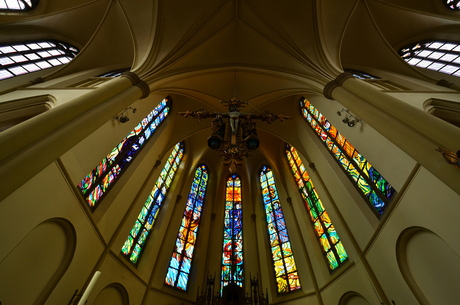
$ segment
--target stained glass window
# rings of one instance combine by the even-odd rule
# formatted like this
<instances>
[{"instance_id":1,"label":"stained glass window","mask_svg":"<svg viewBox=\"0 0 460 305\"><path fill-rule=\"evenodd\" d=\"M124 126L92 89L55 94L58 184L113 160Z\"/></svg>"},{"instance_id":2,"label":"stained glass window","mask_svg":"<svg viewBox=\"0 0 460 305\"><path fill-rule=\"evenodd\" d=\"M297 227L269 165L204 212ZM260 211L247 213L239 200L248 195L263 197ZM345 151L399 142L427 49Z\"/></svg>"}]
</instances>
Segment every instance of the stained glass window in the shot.
<instances>
[{"instance_id":1,"label":"stained glass window","mask_svg":"<svg viewBox=\"0 0 460 305\"><path fill-rule=\"evenodd\" d=\"M234 174L227 178L225 207L223 249L221 283L221 294L224 287L228 285L232 282L243 288L243 247L242 224L242 210L241 187L241 181L238 175Z\"/></svg>"},{"instance_id":2,"label":"stained glass window","mask_svg":"<svg viewBox=\"0 0 460 305\"><path fill-rule=\"evenodd\" d=\"M440 41L431 40L433 41L429 41L412 44L403 48L399 52L400 56L410 65L456 76L460 76L460 45L454 42Z\"/></svg>"},{"instance_id":3,"label":"stained glass window","mask_svg":"<svg viewBox=\"0 0 460 305\"><path fill-rule=\"evenodd\" d=\"M184 154L184 146L182 143L178 143L174 148L158 178L133 227L121 250L125 257L130 260L133 264L138 264L145 245L167 193Z\"/></svg>"},{"instance_id":4,"label":"stained glass window","mask_svg":"<svg viewBox=\"0 0 460 305\"><path fill-rule=\"evenodd\" d=\"M300 100L301 111L304 117L333 156L347 174L347 175L379 217L384 212L396 192L383 176L368 162L335 127L307 100L304 98Z\"/></svg>"},{"instance_id":5,"label":"stained glass window","mask_svg":"<svg viewBox=\"0 0 460 305\"><path fill-rule=\"evenodd\" d=\"M460 0L442 0L445 5L450 9L455 10L460 10Z\"/></svg>"},{"instance_id":6,"label":"stained glass window","mask_svg":"<svg viewBox=\"0 0 460 305\"><path fill-rule=\"evenodd\" d=\"M289 237L277 190L274 179L272 170L265 165L260 172L260 181L267 223L270 244L274 266L275 276L279 293L284 293L296 290L301 288L300 282Z\"/></svg>"},{"instance_id":7,"label":"stained glass window","mask_svg":"<svg viewBox=\"0 0 460 305\"><path fill-rule=\"evenodd\" d=\"M208 173L205 165L200 165L196 170L195 175L187 201L173 253L170 262L165 281L166 284L177 288L186 291L187 289L188 282L194 251L203 205L208 179Z\"/></svg>"},{"instance_id":8,"label":"stained glass window","mask_svg":"<svg viewBox=\"0 0 460 305\"><path fill-rule=\"evenodd\" d=\"M9 10L22 11L26 11L34 9L37 5L39 1L37 0L0 0L0 10Z\"/></svg>"},{"instance_id":9,"label":"stained glass window","mask_svg":"<svg viewBox=\"0 0 460 305\"><path fill-rule=\"evenodd\" d=\"M133 159L137 156L139 151L144 147L147 141L166 117L170 110L172 100L168 97L161 102L113 149L77 186L80 190L89 206L94 210L99 202L115 183L127 167L131 164Z\"/></svg>"},{"instance_id":10,"label":"stained glass window","mask_svg":"<svg viewBox=\"0 0 460 305\"><path fill-rule=\"evenodd\" d=\"M324 207L305 168L294 147L287 145L286 148L286 155L303 200L306 208L311 220L322 250L329 266L330 271L334 270L344 263L348 258L347 254L333 225L332 224L327 212Z\"/></svg>"},{"instance_id":11,"label":"stained glass window","mask_svg":"<svg viewBox=\"0 0 460 305\"><path fill-rule=\"evenodd\" d=\"M0 80L6 79L24 74L42 70L49 68L66 64L72 60L76 56L79 51L77 48L69 44L63 42L51 40L41 41L17 42L16 43L0 44Z\"/></svg>"}]
</instances>

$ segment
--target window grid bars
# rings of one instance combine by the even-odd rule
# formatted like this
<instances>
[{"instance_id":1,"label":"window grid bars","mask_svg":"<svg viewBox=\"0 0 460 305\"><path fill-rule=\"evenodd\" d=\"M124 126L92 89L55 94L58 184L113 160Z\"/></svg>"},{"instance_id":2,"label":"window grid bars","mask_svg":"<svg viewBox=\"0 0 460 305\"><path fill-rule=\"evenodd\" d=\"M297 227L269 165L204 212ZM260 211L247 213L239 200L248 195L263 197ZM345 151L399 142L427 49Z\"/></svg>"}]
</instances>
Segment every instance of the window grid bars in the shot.
<instances>
[{"instance_id":1,"label":"window grid bars","mask_svg":"<svg viewBox=\"0 0 460 305\"><path fill-rule=\"evenodd\" d=\"M38 4L39 0L0 0L0 10L21 11L29 11L35 8Z\"/></svg>"},{"instance_id":2,"label":"window grid bars","mask_svg":"<svg viewBox=\"0 0 460 305\"><path fill-rule=\"evenodd\" d=\"M30 41L4 44L0 44L0 80L7 79L13 77L38 71L57 66L63 65L69 62L78 54L79 50L71 45L66 43L54 40L40 40L36 41ZM60 54L52 54L49 52L56 52ZM46 44L49 46L44 46Z\"/></svg>"},{"instance_id":3,"label":"window grid bars","mask_svg":"<svg viewBox=\"0 0 460 305\"><path fill-rule=\"evenodd\" d=\"M390 184L375 169L340 133L331 123L330 129L334 128L337 134L334 138L329 131L325 129L322 123L317 119L316 115L311 112L307 104L313 107L306 99L301 99L300 104L302 114L325 146L329 151L345 173L348 178L359 191L359 192L372 209L376 216L380 218L381 214L385 211L390 201L396 192ZM367 167L372 168L372 175L376 174L377 177L375 183L362 169ZM367 193L360 187L361 177L370 189ZM359 173L359 177L355 180L349 172L355 170ZM352 150L350 153L354 158L351 158L344 147L347 143ZM361 167L355 160L355 158L362 158L364 161ZM386 195L375 185L380 183L385 189ZM342 145L335 139L340 136L344 140ZM315 109L325 122L329 123L325 117ZM332 147L337 149L339 153L338 157L332 150ZM333 145L328 146L328 142ZM342 163L345 158L346 162ZM308 121L310 117L311 123Z\"/></svg>"},{"instance_id":4,"label":"window grid bars","mask_svg":"<svg viewBox=\"0 0 460 305\"><path fill-rule=\"evenodd\" d=\"M129 235L122 248L122 253L125 258L136 266L137 266L141 258L149 238L151 230L160 211L163 202L166 197L173 179L181 162L184 152L184 143L178 143L174 148L165 165L138 217L135 224L129 234Z\"/></svg>"},{"instance_id":5,"label":"window grid bars","mask_svg":"<svg viewBox=\"0 0 460 305\"><path fill-rule=\"evenodd\" d=\"M460 46L458 43L445 41L424 41L406 46L399 51L400 56L410 65L456 76L460 78Z\"/></svg>"},{"instance_id":6,"label":"window grid bars","mask_svg":"<svg viewBox=\"0 0 460 305\"><path fill-rule=\"evenodd\" d=\"M336 232L327 212L322 203L307 172L294 147L286 144L286 155L296 181L299 187L299 191L305 204L305 207L310 217L312 226L315 232L323 253L324 258L329 267L330 272L332 272L345 263L349 259L337 234L335 237L337 239L336 243L331 237L330 232ZM336 247L340 247L344 255L341 259ZM320 223L321 229L315 227L315 223ZM326 236L326 240L322 242L321 238L323 234ZM325 226L325 220L329 222L329 226ZM311 189L307 187L307 183L310 183ZM324 249L329 245L329 250ZM308 199L307 198L311 199L311 205ZM303 190L307 193L305 194L301 191ZM329 256L332 252L333 257ZM319 211L320 207L322 211Z\"/></svg>"},{"instance_id":7,"label":"window grid bars","mask_svg":"<svg viewBox=\"0 0 460 305\"><path fill-rule=\"evenodd\" d=\"M158 127L168 115L171 103L170 99L166 98L145 118L110 152L108 156L104 158L96 168L82 180L78 186L86 202L93 211L97 208L97 206L113 186L121 175L122 175L145 145L145 143L154 133Z\"/></svg>"}]
</instances>

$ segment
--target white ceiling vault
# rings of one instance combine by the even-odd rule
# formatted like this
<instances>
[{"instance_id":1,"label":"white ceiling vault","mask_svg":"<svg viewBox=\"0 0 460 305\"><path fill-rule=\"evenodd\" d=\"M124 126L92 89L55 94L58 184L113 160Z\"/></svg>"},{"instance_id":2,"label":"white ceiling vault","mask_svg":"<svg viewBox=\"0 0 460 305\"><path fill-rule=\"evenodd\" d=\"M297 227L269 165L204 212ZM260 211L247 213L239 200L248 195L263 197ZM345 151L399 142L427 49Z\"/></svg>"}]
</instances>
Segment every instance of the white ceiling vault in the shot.
<instances>
[{"instance_id":1,"label":"white ceiling vault","mask_svg":"<svg viewBox=\"0 0 460 305\"><path fill-rule=\"evenodd\" d=\"M418 1L410 0L355 0L343 1L321 0L201 0L197 1L127 0L103 0L49 1L43 0L37 9L25 15L2 15L0 22L0 42L16 41L45 38L59 39L78 46L81 51L76 60L53 74L53 78L91 68L114 66L129 66L150 85L152 92L168 91L186 95L208 103L233 97L234 92L255 106L302 92L321 92L325 84L333 79L346 68L381 69L391 72L430 80L431 78L404 63L397 54L400 47L415 40L439 38L460 40L458 12L449 11L439 0Z\"/></svg>"}]
</instances>

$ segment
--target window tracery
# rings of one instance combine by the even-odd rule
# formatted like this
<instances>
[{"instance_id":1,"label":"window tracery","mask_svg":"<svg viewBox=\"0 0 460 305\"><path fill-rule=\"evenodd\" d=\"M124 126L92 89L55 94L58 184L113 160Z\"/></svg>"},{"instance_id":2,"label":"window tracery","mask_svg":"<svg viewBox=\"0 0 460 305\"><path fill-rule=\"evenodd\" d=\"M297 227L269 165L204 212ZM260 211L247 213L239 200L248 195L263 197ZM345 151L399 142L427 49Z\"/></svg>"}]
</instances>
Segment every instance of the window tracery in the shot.
<instances>
[{"instance_id":1,"label":"window tracery","mask_svg":"<svg viewBox=\"0 0 460 305\"><path fill-rule=\"evenodd\" d=\"M284 293L300 289L301 287L296 265L286 225L273 175L272 170L265 165L260 172L260 182L268 229L269 239L274 266L275 276L279 293Z\"/></svg>"},{"instance_id":2,"label":"window tracery","mask_svg":"<svg viewBox=\"0 0 460 305\"><path fill-rule=\"evenodd\" d=\"M171 99L168 97L161 102L113 149L80 183L77 187L81 192L90 208L95 209L97 205L103 197L115 183L127 167L131 164L133 159L137 156L139 151L144 147L146 142L168 115L171 105Z\"/></svg>"},{"instance_id":3,"label":"window tracery","mask_svg":"<svg viewBox=\"0 0 460 305\"><path fill-rule=\"evenodd\" d=\"M223 251L222 263L221 284L221 294L224 287L228 285L232 282L243 288L243 246L242 223L242 210L241 187L241 181L238 175L234 174L227 178L226 187L226 194L224 228Z\"/></svg>"},{"instance_id":4,"label":"window tracery","mask_svg":"<svg viewBox=\"0 0 460 305\"><path fill-rule=\"evenodd\" d=\"M57 66L63 65L68 63L78 54L79 50L75 47L69 44L60 41L50 40L43 40L41 41L36 41L20 42L4 44L0 44L0 80L2 80L21 75Z\"/></svg>"},{"instance_id":5,"label":"window tracery","mask_svg":"<svg viewBox=\"0 0 460 305\"><path fill-rule=\"evenodd\" d=\"M379 217L384 212L393 196L396 192L390 184L351 144L307 99L303 98L300 101L300 109L302 114L320 139L347 175Z\"/></svg>"},{"instance_id":6,"label":"window tracery","mask_svg":"<svg viewBox=\"0 0 460 305\"><path fill-rule=\"evenodd\" d=\"M187 201L173 253L169 265L165 280L165 284L186 291L188 283L194 251L203 205L208 179L208 172L205 165L199 165L196 170L194 178Z\"/></svg>"},{"instance_id":7,"label":"window tracery","mask_svg":"<svg viewBox=\"0 0 460 305\"><path fill-rule=\"evenodd\" d=\"M308 174L295 148L289 145L286 145L286 155L293 174L308 213L323 252L329 267L330 271L334 271L340 266L347 262L348 256L338 235L329 217L327 212L322 203Z\"/></svg>"},{"instance_id":8,"label":"window tracery","mask_svg":"<svg viewBox=\"0 0 460 305\"><path fill-rule=\"evenodd\" d=\"M182 159L184 152L184 143L177 143L169 157L139 215L132 229L121 250L124 256L134 264L138 264L155 221L172 182Z\"/></svg>"},{"instance_id":9,"label":"window tracery","mask_svg":"<svg viewBox=\"0 0 460 305\"><path fill-rule=\"evenodd\" d=\"M410 65L456 76L460 76L460 43L452 42L432 40L430 41L420 42L412 44L403 48L399 52L400 56Z\"/></svg>"}]
</instances>

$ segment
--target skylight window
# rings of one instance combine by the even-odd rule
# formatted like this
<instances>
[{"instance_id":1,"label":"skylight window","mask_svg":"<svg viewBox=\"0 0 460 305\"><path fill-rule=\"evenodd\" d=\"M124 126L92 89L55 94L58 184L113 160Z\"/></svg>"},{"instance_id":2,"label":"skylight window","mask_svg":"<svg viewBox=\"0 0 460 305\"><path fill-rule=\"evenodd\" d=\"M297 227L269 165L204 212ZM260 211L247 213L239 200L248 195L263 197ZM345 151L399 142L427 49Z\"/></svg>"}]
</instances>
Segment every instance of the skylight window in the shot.
<instances>
[{"instance_id":1,"label":"skylight window","mask_svg":"<svg viewBox=\"0 0 460 305\"><path fill-rule=\"evenodd\" d=\"M39 1L37 0L0 0L0 10L7 10L22 11L26 11L34 9L37 5Z\"/></svg>"},{"instance_id":2,"label":"skylight window","mask_svg":"<svg viewBox=\"0 0 460 305\"><path fill-rule=\"evenodd\" d=\"M28 73L66 64L69 62L78 54L79 50L75 47L69 44L58 41L50 40L48 41L36 41L22 42L3 44L0 45L0 80L2 80Z\"/></svg>"},{"instance_id":3,"label":"skylight window","mask_svg":"<svg viewBox=\"0 0 460 305\"><path fill-rule=\"evenodd\" d=\"M451 42L439 41L429 41L413 44L401 49L399 53L402 58L410 65L456 76L460 76L460 44ZM450 1L453 2L460 3L460 0L458 1Z\"/></svg>"}]
</instances>

